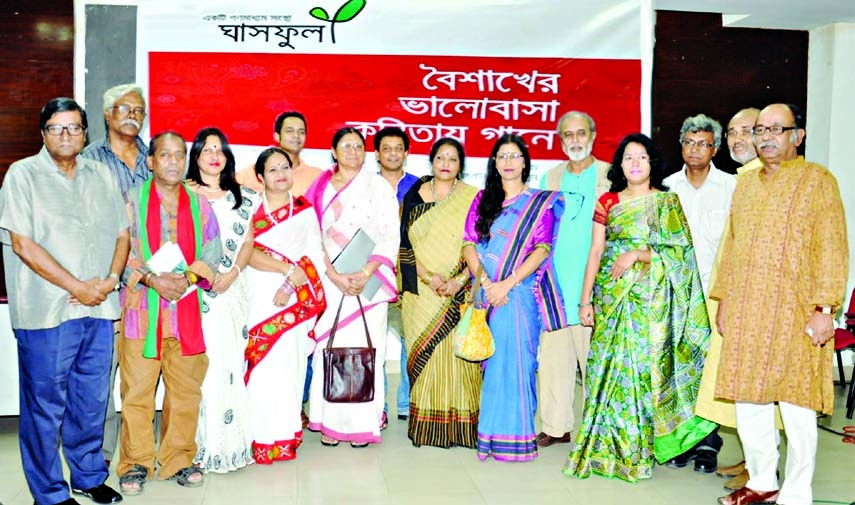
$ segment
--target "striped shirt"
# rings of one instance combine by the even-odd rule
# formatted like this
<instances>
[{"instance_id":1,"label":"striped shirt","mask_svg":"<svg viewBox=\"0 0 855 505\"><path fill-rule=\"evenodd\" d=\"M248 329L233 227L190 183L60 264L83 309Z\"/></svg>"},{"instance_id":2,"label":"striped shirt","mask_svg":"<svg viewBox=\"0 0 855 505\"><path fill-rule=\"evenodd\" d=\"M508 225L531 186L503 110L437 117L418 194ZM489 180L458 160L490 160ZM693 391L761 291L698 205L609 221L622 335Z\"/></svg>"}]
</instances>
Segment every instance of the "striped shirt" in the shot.
<instances>
[{"instance_id":1,"label":"striped shirt","mask_svg":"<svg viewBox=\"0 0 855 505\"><path fill-rule=\"evenodd\" d=\"M151 171L147 164L147 156L148 148L138 135L135 140L138 150L136 162L133 170L112 150L107 137L90 144L81 152L80 156L98 161L108 166L116 178L120 190L123 196L132 188L139 186L151 176Z\"/></svg>"}]
</instances>

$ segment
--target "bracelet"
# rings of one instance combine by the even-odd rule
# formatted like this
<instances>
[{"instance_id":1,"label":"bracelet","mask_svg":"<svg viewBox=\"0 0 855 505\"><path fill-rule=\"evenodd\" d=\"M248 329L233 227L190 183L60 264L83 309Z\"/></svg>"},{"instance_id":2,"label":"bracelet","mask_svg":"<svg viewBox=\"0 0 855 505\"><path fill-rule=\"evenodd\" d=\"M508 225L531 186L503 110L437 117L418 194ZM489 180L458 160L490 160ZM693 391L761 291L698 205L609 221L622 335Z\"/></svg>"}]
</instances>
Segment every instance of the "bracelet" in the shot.
<instances>
[{"instance_id":1,"label":"bracelet","mask_svg":"<svg viewBox=\"0 0 855 505\"><path fill-rule=\"evenodd\" d=\"M592 306L592 303L590 302L586 302L588 303L581 303L577 306L580 308L586 307L588 306Z\"/></svg>"},{"instance_id":2,"label":"bracelet","mask_svg":"<svg viewBox=\"0 0 855 505\"><path fill-rule=\"evenodd\" d=\"M147 287L151 287L150 282L151 277L155 275L153 272L146 272L148 273L144 274L140 281L143 285Z\"/></svg>"},{"instance_id":3,"label":"bracelet","mask_svg":"<svg viewBox=\"0 0 855 505\"><path fill-rule=\"evenodd\" d=\"M295 268L294 264L291 264L289 269L284 275L286 279L287 280L293 272L294 272Z\"/></svg>"},{"instance_id":4,"label":"bracelet","mask_svg":"<svg viewBox=\"0 0 855 505\"><path fill-rule=\"evenodd\" d=\"M235 261L234 268L236 268L238 272L238 274L242 273L242 269L238 263L236 262Z\"/></svg>"},{"instance_id":5,"label":"bracelet","mask_svg":"<svg viewBox=\"0 0 855 505\"><path fill-rule=\"evenodd\" d=\"M516 274L516 271L514 270L511 275L513 279L515 282L515 286L519 286L520 284L520 282Z\"/></svg>"},{"instance_id":6,"label":"bracelet","mask_svg":"<svg viewBox=\"0 0 855 505\"><path fill-rule=\"evenodd\" d=\"M368 271L366 267L363 267L361 270L364 275L368 278L372 278L372 274Z\"/></svg>"}]
</instances>

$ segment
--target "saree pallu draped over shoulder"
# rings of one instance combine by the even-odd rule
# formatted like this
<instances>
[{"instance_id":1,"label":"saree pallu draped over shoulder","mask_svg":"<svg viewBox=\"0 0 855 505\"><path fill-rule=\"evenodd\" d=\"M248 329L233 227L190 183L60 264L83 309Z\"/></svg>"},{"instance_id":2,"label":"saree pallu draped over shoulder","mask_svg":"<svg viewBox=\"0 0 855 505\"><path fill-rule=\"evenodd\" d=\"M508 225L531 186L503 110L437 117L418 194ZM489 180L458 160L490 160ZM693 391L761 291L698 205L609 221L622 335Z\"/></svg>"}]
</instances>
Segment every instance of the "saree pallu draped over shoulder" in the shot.
<instances>
[{"instance_id":1,"label":"saree pallu draped over shoulder","mask_svg":"<svg viewBox=\"0 0 855 505\"><path fill-rule=\"evenodd\" d=\"M593 291L595 325L588 362L587 391L583 422L563 473L584 478L594 473L632 482L651 477L655 459L661 463L685 452L712 431L716 425L695 415L694 411L710 334L703 293L687 222L674 193L656 193L617 203L609 210L606 225L606 243ZM637 262L618 279L611 279L610 269L621 254L637 249L650 250L651 264Z\"/></svg>"},{"instance_id":2,"label":"saree pallu draped over shoulder","mask_svg":"<svg viewBox=\"0 0 855 505\"><path fill-rule=\"evenodd\" d=\"M375 370L381 370L385 357L385 338L387 331L387 304L397 298L397 281L395 269L400 239L399 207L395 193L389 184L378 174L363 167L354 178L337 191L330 182L334 170L325 171L307 191L306 197L313 205L320 225L323 247L331 261L341 252L353 236L361 229L373 240L375 246L367 261L380 265L372 275L380 281L380 287L370 299L362 298L365 315L376 351ZM375 373L375 396L373 402L348 404L326 402L323 397L324 374L321 342L328 339L336 311L327 311L319 320L314 331L318 342L313 359L313 376L310 390L309 427L337 440L360 444L381 442L380 427L385 394L383 373ZM347 347L366 346L366 341L356 296L346 296L326 275L322 280L329 305L336 306L345 296L335 340L336 346Z\"/></svg>"},{"instance_id":3,"label":"saree pallu draped over shoulder","mask_svg":"<svg viewBox=\"0 0 855 505\"><path fill-rule=\"evenodd\" d=\"M474 227L481 194L472 202L463 241L475 247L486 275L495 282L509 277L537 247L549 251L547 257L536 271L510 290L507 305L488 308L487 318L496 346L495 354L484 362L484 372L478 428L477 454L481 460L490 457L504 461L527 461L537 457L536 434L534 422L536 407L535 371L537 366L536 355L540 333L545 330L554 330L566 326L566 317L552 259L551 247L557 236L557 224L564 209L564 198L558 193L527 188L519 196L508 202L491 227L489 242L480 243Z\"/></svg>"},{"instance_id":4,"label":"saree pallu draped over shoulder","mask_svg":"<svg viewBox=\"0 0 855 505\"><path fill-rule=\"evenodd\" d=\"M325 292L320 279L324 272L324 262L319 229L315 215L307 201L301 197L296 199L292 204L267 213L263 204L259 206L252 219L255 249L277 260L299 266L306 274L307 282L294 291L284 307L273 304L274 297L285 279L281 273L260 271L250 266L246 270L249 298L249 339L245 352L247 367L245 378L250 405L253 440L253 457L258 464L268 464L277 461L294 459L302 440L301 408L308 356L314 348L313 331L316 322L327 306Z\"/></svg>"},{"instance_id":5,"label":"saree pallu draped over shoulder","mask_svg":"<svg viewBox=\"0 0 855 505\"><path fill-rule=\"evenodd\" d=\"M457 295L447 297L438 295L417 277L416 260L428 271L449 279L459 276L467 269L462 256L462 235L468 211L477 191L473 186L458 182L453 193L440 202L424 202L418 192L422 182L417 182L403 200L400 260L400 273L403 289L402 312L405 344L408 358L407 369L411 386L410 414L408 424L408 435L414 444L447 447L458 445L473 448L476 444L481 381L481 365L460 359L453 354L451 334L460 320L460 306L467 292L468 274Z\"/></svg>"}]
</instances>

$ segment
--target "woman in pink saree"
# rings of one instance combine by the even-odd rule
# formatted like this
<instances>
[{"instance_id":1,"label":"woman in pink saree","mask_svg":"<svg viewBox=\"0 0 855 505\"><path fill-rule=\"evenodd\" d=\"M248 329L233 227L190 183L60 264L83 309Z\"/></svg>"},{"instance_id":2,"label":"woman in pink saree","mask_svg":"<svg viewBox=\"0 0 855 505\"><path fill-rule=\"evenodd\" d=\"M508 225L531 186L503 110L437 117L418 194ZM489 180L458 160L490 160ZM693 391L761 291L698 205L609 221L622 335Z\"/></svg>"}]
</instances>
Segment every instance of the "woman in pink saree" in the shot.
<instances>
[{"instance_id":1,"label":"woman in pink saree","mask_svg":"<svg viewBox=\"0 0 855 505\"><path fill-rule=\"evenodd\" d=\"M318 342L313 359L313 376L310 391L309 429L322 432L321 443L328 446L338 445L340 441L350 442L353 447L365 447L370 443L379 443L385 393L382 367L385 360L385 346L387 330L387 304L397 298L395 267L400 242L398 204L394 191L380 175L363 167L365 142L361 133L353 128L343 128L334 135L332 143L335 165L320 175L305 195L314 208L321 229L325 258L326 275L323 279L323 286L328 299L329 310L318 321L314 334ZM365 347L366 341L357 296L361 296L368 326L376 352L374 400L366 403L331 403L324 400L323 393L324 375L322 354L340 301L344 298L339 326L335 336L335 347ZM362 268L354 273L337 271L331 263L360 229L370 237L375 245ZM362 292L370 279L379 280L380 287L372 294Z\"/></svg>"}]
</instances>

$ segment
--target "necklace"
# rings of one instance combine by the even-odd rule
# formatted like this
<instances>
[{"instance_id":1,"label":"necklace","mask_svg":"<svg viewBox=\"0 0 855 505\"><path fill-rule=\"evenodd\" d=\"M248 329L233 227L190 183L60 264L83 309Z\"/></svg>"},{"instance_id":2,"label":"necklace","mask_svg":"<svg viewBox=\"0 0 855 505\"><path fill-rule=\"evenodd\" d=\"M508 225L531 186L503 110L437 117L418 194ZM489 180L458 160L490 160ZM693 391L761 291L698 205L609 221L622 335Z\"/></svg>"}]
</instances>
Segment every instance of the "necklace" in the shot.
<instances>
[{"instance_id":1,"label":"necklace","mask_svg":"<svg viewBox=\"0 0 855 505\"><path fill-rule=\"evenodd\" d=\"M430 188L432 197L436 203L437 202L443 201L452 195L456 187L457 179L455 178L452 184L451 188L444 198L439 199L435 191L435 183L434 185L435 178L430 180Z\"/></svg>"},{"instance_id":2,"label":"necklace","mask_svg":"<svg viewBox=\"0 0 855 505\"><path fill-rule=\"evenodd\" d=\"M266 190L262 194L262 204L264 208L265 213L269 220L278 225L280 221L274 218L269 209L269 206L266 195ZM291 218L293 213L293 204L294 200L293 195L289 191L289 210L288 217L286 220Z\"/></svg>"},{"instance_id":3,"label":"necklace","mask_svg":"<svg viewBox=\"0 0 855 505\"><path fill-rule=\"evenodd\" d=\"M196 185L204 192L209 194L218 193L223 191L222 188L218 187L215 189L211 187L201 184Z\"/></svg>"}]
</instances>

